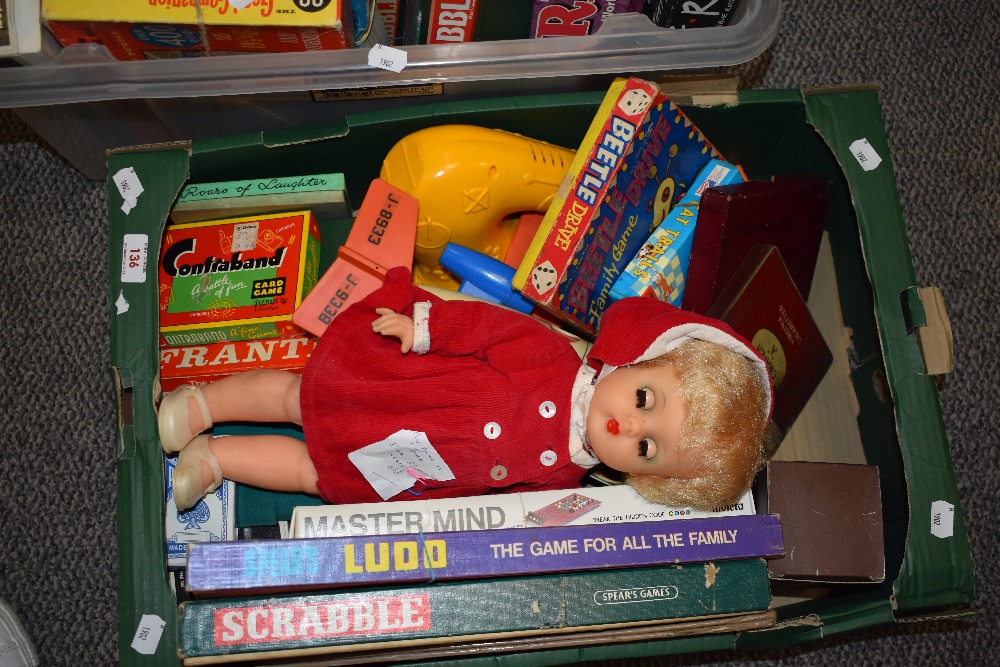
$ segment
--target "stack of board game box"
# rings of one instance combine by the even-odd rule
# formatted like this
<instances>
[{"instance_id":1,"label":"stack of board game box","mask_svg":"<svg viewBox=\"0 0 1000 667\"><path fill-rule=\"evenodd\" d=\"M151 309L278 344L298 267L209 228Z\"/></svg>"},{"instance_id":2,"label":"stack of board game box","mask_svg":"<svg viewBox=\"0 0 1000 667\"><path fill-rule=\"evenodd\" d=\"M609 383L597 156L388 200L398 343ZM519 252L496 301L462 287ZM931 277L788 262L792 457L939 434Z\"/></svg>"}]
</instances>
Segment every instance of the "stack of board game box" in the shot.
<instances>
[{"instance_id":1,"label":"stack of board game box","mask_svg":"<svg viewBox=\"0 0 1000 667\"><path fill-rule=\"evenodd\" d=\"M468 498L297 508L292 518L291 539L192 543L188 557L184 593L195 597L180 604L181 656L193 660L215 656L246 657L329 652L340 655L385 656L400 639L426 657L450 655L454 650L477 652L485 639L494 647L530 639L560 643L585 632L610 637L617 632L659 631L680 636L766 627L773 623L764 558L784 554L778 517L755 514L749 493L736 505L709 513L649 504L627 485Z\"/></svg>"},{"instance_id":2,"label":"stack of board game box","mask_svg":"<svg viewBox=\"0 0 1000 667\"><path fill-rule=\"evenodd\" d=\"M388 26L396 27L396 44L430 44L529 38L578 37L597 33L608 16L629 13L645 15L656 26L673 29L688 29L729 25L739 7L739 0L700 3L675 0L501 0L400 0L392 2L376 2L374 6Z\"/></svg>"},{"instance_id":3,"label":"stack of board game box","mask_svg":"<svg viewBox=\"0 0 1000 667\"><path fill-rule=\"evenodd\" d=\"M166 393L183 384L205 384L239 371L255 368L274 368L301 372L316 340L292 323L292 317L318 280L322 248L320 224L327 229L331 246L342 240L341 228L348 227L351 214L341 173L186 184L172 207L159 265L160 305L161 387Z\"/></svg>"}]
</instances>

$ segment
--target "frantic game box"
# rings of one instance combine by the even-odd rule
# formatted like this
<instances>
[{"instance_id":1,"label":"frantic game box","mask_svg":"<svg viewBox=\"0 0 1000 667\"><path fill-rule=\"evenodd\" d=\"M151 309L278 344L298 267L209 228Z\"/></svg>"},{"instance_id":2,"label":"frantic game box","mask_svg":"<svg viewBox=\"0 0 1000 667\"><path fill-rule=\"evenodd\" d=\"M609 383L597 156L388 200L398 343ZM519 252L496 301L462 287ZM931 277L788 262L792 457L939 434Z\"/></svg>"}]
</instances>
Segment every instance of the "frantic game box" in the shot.
<instances>
[{"instance_id":1,"label":"frantic game box","mask_svg":"<svg viewBox=\"0 0 1000 667\"><path fill-rule=\"evenodd\" d=\"M596 659L609 655L628 658L684 652L800 645L844 632L949 613L969 605L977 591L966 528L934 377L924 373L914 333L926 323L911 258L877 90L871 87L740 91L731 104L683 109L726 158L743 166L749 178L769 178L776 173L807 173L832 182L822 261L809 298L829 297L833 319L819 318L836 360L826 377L849 397L820 388L808 407L831 417L834 428L805 433L818 449L808 455L835 461L844 447L853 447L860 462L879 466L887 576L883 583L776 606L778 625L753 633L724 632L671 641L660 636L633 643L616 636L612 647L539 648L516 655L517 664L540 665ZM573 93L457 102L353 115L341 123L113 152L108 159L110 360L118 394L117 543L119 658L124 665L177 665L177 607L168 583L163 542L163 466L154 410L158 369L156 279L150 263L144 277L122 270L125 235L147 235L149 259L158 257L167 213L184 184L343 169L350 200L360 201L390 147L408 132L443 123L468 123L504 129L563 146L580 145L604 93ZM131 167L144 188L127 214L113 174ZM133 640L152 616L162 621L162 632L147 654L133 649ZM813 428L813 422L801 415L778 452L797 455L796 431ZM467 664L480 664L496 656L463 655ZM872 377L884 377L891 391L878 391ZM853 348L854 367L847 362L848 347Z\"/></svg>"}]
</instances>

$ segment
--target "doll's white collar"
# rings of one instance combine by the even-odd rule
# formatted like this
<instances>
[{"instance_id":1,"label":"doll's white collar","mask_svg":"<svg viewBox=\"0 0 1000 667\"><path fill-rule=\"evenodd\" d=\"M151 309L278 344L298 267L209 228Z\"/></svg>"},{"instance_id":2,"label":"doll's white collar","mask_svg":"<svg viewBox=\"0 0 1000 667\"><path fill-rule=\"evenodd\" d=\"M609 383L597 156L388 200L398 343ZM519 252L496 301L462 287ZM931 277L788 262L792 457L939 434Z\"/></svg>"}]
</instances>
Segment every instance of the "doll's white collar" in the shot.
<instances>
[{"instance_id":1,"label":"doll's white collar","mask_svg":"<svg viewBox=\"0 0 1000 667\"><path fill-rule=\"evenodd\" d=\"M571 398L571 411L569 449L572 461L578 465L587 468L593 467L601 462L590 452L586 439L586 424L589 407L594 392L596 371L587 364L583 364L579 370L573 386Z\"/></svg>"}]
</instances>

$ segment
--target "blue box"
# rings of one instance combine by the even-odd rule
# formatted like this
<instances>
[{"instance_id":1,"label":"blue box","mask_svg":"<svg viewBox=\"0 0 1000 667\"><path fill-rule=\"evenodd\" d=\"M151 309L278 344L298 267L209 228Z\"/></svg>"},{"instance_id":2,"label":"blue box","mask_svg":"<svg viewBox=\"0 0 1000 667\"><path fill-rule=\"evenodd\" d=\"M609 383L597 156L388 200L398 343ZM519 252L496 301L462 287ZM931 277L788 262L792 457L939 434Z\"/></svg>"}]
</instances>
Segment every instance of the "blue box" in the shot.
<instances>
[{"instance_id":1,"label":"blue box","mask_svg":"<svg viewBox=\"0 0 1000 667\"><path fill-rule=\"evenodd\" d=\"M739 183L745 181L738 167L718 159L712 159L699 173L692 185L691 191L682 198L682 202L671 209L626 267L611 289L610 296L612 302L631 296L647 296L680 307L685 286L701 194L710 187Z\"/></svg>"}]
</instances>

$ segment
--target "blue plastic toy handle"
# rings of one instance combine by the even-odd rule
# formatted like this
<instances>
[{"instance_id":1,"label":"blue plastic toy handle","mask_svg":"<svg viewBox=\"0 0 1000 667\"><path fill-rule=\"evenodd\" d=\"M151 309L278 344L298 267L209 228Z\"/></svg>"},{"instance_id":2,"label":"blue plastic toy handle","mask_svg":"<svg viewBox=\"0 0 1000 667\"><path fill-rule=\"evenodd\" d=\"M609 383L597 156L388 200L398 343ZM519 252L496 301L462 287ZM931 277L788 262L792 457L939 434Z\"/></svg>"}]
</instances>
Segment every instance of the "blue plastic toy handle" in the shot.
<instances>
[{"instance_id":1,"label":"blue plastic toy handle","mask_svg":"<svg viewBox=\"0 0 1000 667\"><path fill-rule=\"evenodd\" d=\"M512 288L512 280L517 270L483 253L449 242L442 253L440 263L462 281L459 291L479 297L514 309L527 314L533 312L534 304Z\"/></svg>"}]
</instances>

